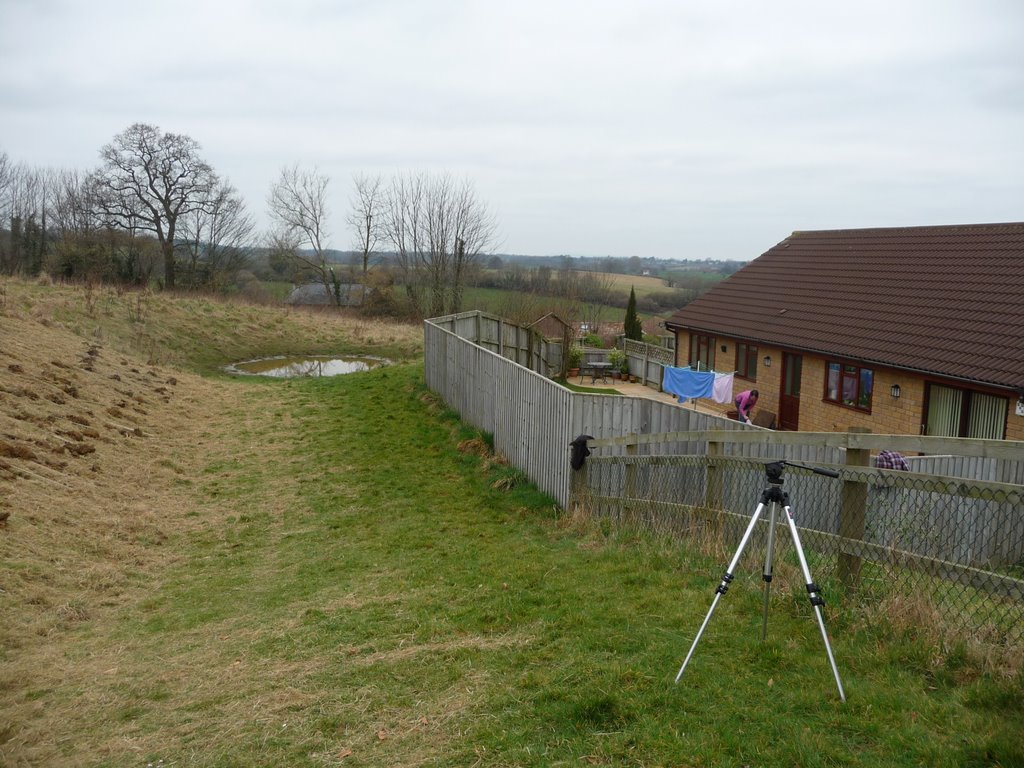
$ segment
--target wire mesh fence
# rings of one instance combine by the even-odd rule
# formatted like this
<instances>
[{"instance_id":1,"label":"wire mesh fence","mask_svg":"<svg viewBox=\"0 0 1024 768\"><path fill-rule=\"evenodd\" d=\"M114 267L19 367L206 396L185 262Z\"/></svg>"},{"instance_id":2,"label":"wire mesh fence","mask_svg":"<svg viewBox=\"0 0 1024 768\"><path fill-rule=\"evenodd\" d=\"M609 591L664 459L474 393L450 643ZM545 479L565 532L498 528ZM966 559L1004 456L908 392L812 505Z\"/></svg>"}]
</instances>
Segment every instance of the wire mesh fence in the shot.
<instances>
[{"instance_id":1,"label":"wire mesh fence","mask_svg":"<svg viewBox=\"0 0 1024 768\"><path fill-rule=\"evenodd\" d=\"M919 614L934 618L942 635L968 636L1001 645L1024 645L1024 504L1019 487L878 469L847 467L834 479L801 467L786 464L780 476L785 503L793 515L814 580L845 601L915 603ZM620 524L637 525L690 542L717 542L721 555L731 557L770 485L766 461L718 456L619 456L590 458L573 483L573 504ZM771 503L765 506L739 566L758 575L764 562ZM796 562L787 525L781 517L775 525L775 560Z\"/></svg>"}]
</instances>

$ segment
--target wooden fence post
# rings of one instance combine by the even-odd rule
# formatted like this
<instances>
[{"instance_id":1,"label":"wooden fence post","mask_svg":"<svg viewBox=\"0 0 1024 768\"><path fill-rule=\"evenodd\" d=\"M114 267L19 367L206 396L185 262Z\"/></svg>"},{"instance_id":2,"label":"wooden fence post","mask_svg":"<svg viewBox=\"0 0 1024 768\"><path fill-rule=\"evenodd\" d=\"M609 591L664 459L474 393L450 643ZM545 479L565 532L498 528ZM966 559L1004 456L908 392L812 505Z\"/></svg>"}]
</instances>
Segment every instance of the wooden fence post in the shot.
<instances>
[{"instance_id":1,"label":"wooden fence post","mask_svg":"<svg viewBox=\"0 0 1024 768\"><path fill-rule=\"evenodd\" d=\"M587 465L584 461L584 465L578 470L570 468L570 482L569 501L567 508L572 514L582 503L588 488L587 473Z\"/></svg>"},{"instance_id":2,"label":"wooden fence post","mask_svg":"<svg viewBox=\"0 0 1024 768\"><path fill-rule=\"evenodd\" d=\"M854 480L844 480L841 493L841 505L839 525L840 545L838 568L840 578L848 589L855 590L859 587L862 560L853 542L862 541L865 534L867 494L867 481L862 477ZM870 449L846 449L846 467L853 468L869 467L870 463ZM848 432L869 433L870 429L853 427Z\"/></svg>"}]
</instances>

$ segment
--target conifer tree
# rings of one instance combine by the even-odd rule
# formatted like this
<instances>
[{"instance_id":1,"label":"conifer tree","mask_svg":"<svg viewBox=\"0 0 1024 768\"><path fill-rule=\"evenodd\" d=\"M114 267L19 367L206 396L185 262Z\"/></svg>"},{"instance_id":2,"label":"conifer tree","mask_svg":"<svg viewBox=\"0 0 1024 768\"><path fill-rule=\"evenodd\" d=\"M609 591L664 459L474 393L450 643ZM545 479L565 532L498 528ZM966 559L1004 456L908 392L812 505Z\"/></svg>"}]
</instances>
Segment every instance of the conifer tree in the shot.
<instances>
[{"instance_id":1,"label":"conifer tree","mask_svg":"<svg viewBox=\"0 0 1024 768\"><path fill-rule=\"evenodd\" d=\"M642 328L642 324L637 314L636 307L636 302L635 291L632 286L626 310L624 322L624 334L627 339L641 341L643 336Z\"/></svg>"}]
</instances>

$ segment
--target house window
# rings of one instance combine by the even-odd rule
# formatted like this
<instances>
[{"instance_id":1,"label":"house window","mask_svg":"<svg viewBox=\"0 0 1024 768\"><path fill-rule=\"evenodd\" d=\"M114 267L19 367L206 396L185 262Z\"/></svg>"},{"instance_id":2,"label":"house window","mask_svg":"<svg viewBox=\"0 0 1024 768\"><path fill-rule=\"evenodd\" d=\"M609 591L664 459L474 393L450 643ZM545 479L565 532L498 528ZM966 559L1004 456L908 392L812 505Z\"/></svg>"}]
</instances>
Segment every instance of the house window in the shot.
<instances>
[{"instance_id":1,"label":"house window","mask_svg":"<svg viewBox=\"0 0 1024 768\"><path fill-rule=\"evenodd\" d=\"M701 334L691 334L690 352L689 365L698 370L713 370L714 366L715 346L715 337Z\"/></svg>"},{"instance_id":2,"label":"house window","mask_svg":"<svg viewBox=\"0 0 1024 768\"><path fill-rule=\"evenodd\" d=\"M873 385L873 370L854 365L828 361L827 366L825 400L853 408L870 412L871 408Z\"/></svg>"},{"instance_id":3,"label":"house window","mask_svg":"<svg viewBox=\"0 0 1024 768\"><path fill-rule=\"evenodd\" d=\"M736 361L737 375L743 378L753 381L757 380L758 347L755 345L739 342L736 348Z\"/></svg>"},{"instance_id":4,"label":"house window","mask_svg":"<svg viewBox=\"0 0 1024 768\"><path fill-rule=\"evenodd\" d=\"M1007 399L980 392L960 389L929 383L927 397L927 415L926 434L933 436L1004 439L1008 404Z\"/></svg>"}]
</instances>

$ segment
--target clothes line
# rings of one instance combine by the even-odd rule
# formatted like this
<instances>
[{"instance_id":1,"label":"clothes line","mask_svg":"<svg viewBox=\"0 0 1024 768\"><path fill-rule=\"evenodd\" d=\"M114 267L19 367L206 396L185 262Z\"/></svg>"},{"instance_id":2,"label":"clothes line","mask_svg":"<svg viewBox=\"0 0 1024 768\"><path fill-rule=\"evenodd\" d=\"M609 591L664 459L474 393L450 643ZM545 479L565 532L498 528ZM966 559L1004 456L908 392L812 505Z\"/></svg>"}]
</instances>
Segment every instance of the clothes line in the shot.
<instances>
[{"instance_id":1,"label":"clothes line","mask_svg":"<svg viewBox=\"0 0 1024 768\"><path fill-rule=\"evenodd\" d=\"M683 403L688 399L708 398L715 402L724 404L732 402L732 393L735 373L717 373L713 371L697 371L688 366L683 368L665 366L662 386L663 390L677 396L679 403Z\"/></svg>"}]
</instances>

